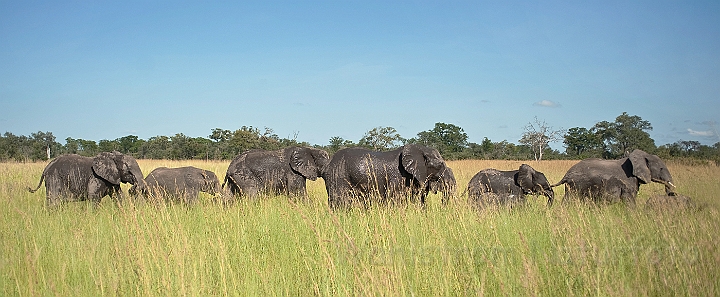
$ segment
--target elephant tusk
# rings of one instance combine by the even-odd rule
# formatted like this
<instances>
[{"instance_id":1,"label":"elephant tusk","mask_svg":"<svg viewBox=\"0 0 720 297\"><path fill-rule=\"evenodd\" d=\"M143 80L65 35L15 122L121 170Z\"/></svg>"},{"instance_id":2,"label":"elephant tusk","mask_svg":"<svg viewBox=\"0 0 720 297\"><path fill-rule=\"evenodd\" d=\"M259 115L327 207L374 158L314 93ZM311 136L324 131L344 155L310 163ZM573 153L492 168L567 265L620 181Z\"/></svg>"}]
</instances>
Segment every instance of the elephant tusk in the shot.
<instances>
[{"instance_id":1,"label":"elephant tusk","mask_svg":"<svg viewBox=\"0 0 720 297\"><path fill-rule=\"evenodd\" d=\"M673 188L677 188L676 187L673 183L668 181L667 184L673 187Z\"/></svg>"}]
</instances>

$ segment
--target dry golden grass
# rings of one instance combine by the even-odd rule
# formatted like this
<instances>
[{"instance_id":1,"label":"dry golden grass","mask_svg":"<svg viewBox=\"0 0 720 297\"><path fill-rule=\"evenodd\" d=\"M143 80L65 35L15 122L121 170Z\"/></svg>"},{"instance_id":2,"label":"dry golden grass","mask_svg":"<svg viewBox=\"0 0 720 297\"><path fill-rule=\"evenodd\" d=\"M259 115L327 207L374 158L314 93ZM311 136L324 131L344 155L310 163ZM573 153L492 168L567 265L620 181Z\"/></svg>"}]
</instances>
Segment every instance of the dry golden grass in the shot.
<instances>
[{"instance_id":1,"label":"dry golden grass","mask_svg":"<svg viewBox=\"0 0 720 297\"><path fill-rule=\"evenodd\" d=\"M653 211L616 204L598 206L583 204L558 204L548 209L543 198L530 198L525 208L474 210L461 198L443 207L438 196L432 195L426 208L410 206L334 212L328 210L323 180L308 183L309 201L291 201L284 197L240 201L229 207L211 202L207 195L201 196L202 202L190 208L178 203L156 205L129 201L118 207L106 198L98 208L86 203L71 203L59 210L49 211L44 208L44 189L32 195L25 188L36 185L45 163L26 164L0 163L0 296L31 295L343 295L586 295L720 296L720 247L716 234L720 227L718 202L720 167L711 166L688 166L669 163L679 191L702 204L703 208ZM475 173L484 168L516 169L524 162L468 160L447 162L454 171L461 192ZM139 160L143 173L158 167L193 166L214 171L222 179L230 161L187 161ZM559 180L576 161L527 162L530 166L545 173L551 183ZM664 192L661 185L642 185L638 202L641 206L648 197ZM562 189L556 189L557 199L562 199Z\"/></svg>"}]
</instances>

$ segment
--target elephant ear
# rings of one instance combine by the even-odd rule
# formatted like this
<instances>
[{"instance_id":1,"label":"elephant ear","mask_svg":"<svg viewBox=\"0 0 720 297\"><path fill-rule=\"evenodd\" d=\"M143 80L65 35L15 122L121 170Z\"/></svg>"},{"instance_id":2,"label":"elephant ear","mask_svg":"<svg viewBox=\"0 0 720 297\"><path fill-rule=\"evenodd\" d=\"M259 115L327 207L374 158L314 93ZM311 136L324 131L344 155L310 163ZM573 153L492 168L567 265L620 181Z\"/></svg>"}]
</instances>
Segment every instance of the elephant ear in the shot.
<instances>
[{"instance_id":1,"label":"elephant ear","mask_svg":"<svg viewBox=\"0 0 720 297\"><path fill-rule=\"evenodd\" d=\"M115 185L119 185L121 183L121 179L120 172L116 163L115 159L118 153L103 152L95 157L93 161L92 169L94 173L107 181Z\"/></svg>"},{"instance_id":2,"label":"elephant ear","mask_svg":"<svg viewBox=\"0 0 720 297\"><path fill-rule=\"evenodd\" d=\"M647 153L641 150L637 149L628 155L631 162L633 169L633 175L637 177L644 185L650 182L652 178L651 176L651 172L647 164L647 160L646 159Z\"/></svg>"},{"instance_id":3,"label":"elephant ear","mask_svg":"<svg viewBox=\"0 0 720 297\"><path fill-rule=\"evenodd\" d=\"M522 164L519 169L518 174L517 181L521 188L527 191L533 190L534 185L533 177L537 172L530 166L526 164Z\"/></svg>"},{"instance_id":4,"label":"elephant ear","mask_svg":"<svg viewBox=\"0 0 720 297\"><path fill-rule=\"evenodd\" d=\"M423 152L419 146L412 144L409 145L405 145L402 151L401 156L401 160L403 168L415 178L418 182L423 183L427 180L427 167L425 161L425 157Z\"/></svg>"},{"instance_id":5,"label":"elephant ear","mask_svg":"<svg viewBox=\"0 0 720 297\"><path fill-rule=\"evenodd\" d=\"M307 179L314 181L317 179L317 167L312 156L307 149L299 148L295 148L292 152L290 160L290 165L292 169L298 172Z\"/></svg>"}]
</instances>

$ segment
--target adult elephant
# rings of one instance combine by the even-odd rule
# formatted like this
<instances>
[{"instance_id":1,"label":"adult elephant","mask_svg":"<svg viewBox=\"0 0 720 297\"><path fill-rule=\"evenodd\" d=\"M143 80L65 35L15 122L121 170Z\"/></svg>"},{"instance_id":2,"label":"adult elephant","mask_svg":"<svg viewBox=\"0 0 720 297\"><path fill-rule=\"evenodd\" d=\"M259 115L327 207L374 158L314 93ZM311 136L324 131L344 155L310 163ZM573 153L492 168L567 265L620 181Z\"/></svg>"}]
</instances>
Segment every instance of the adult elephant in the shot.
<instances>
[{"instance_id":1,"label":"adult elephant","mask_svg":"<svg viewBox=\"0 0 720 297\"><path fill-rule=\"evenodd\" d=\"M401 201L408 198L412 200L419 200L424 204L427 193L435 186L443 184L439 182L443 173L452 173L437 150L416 144L409 144L394 150L383 152L369 150L362 148L348 148L337 151L323 172L323 176L329 197L329 206L333 208L349 207L353 202L359 202L367 205L377 198L380 202Z\"/></svg>"},{"instance_id":2,"label":"adult elephant","mask_svg":"<svg viewBox=\"0 0 720 297\"><path fill-rule=\"evenodd\" d=\"M64 155L58 157L48 164L41 175L39 184L35 189L27 188L32 193L37 192L45 179L47 206L52 207L64 201L76 201L89 200L99 203L104 196L110 196L118 201L122 200L123 194L120 187L120 183L129 183L141 190L145 188L145 183L143 179L143 174L137 162L133 157L114 151L101 153L94 157L86 157L74 154Z\"/></svg>"},{"instance_id":3,"label":"adult elephant","mask_svg":"<svg viewBox=\"0 0 720 297\"><path fill-rule=\"evenodd\" d=\"M558 183L550 186L554 187L565 184L566 198L570 195L577 195L583 198L590 198L597 201L603 198L613 200L618 198L626 203L634 205L638 192L640 184L646 184L650 182L657 182L665 185L665 191L668 196L675 196L675 187L672 182L672 177L666 165L658 156L636 149L626 157L618 160L606 160L594 158L583 160L572 166Z\"/></svg>"},{"instance_id":4,"label":"adult elephant","mask_svg":"<svg viewBox=\"0 0 720 297\"><path fill-rule=\"evenodd\" d=\"M199 192L204 192L213 195L220 193L220 185L219 180L214 172L190 166L186 167L174 168L160 167L155 169L146 176L145 181L147 187L142 191L136 191L135 186L130 190L131 193L138 192L146 196L164 199L169 198L180 199L188 203L196 202Z\"/></svg>"},{"instance_id":5,"label":"adult elephant","mask_svg":"<svg viewBox=\"0 0 720 297\"><path fill-rule=\"evenodd\" d=\"M321 170L331 160L326 152L319 149L304 147L290 147L279 150L271 151L257 149L244 152L233 159L227 171L222 188L228 188L233 195L243 195L254 198L260 194L280 194L306 197L306 179L316 180Z\"/></svg>"},{"instance_id":6,"label":"adult elephant","mask_svg":"<svg viewBox=\"0 0 720 297\"><path fill-rule=\"evenodd\" d=\"M552 205L554 197L554 192L545 176L542 172L537 171L527 164L522 164L518 170L504 171L493 169L484 169L477 173L470 181L467 189L469 198L471 202L483 205L489 203L497 203L501 204L517 202L525 202L525 194L545 195L548 199L548 206Z\"/></svg>"}]
</instances>

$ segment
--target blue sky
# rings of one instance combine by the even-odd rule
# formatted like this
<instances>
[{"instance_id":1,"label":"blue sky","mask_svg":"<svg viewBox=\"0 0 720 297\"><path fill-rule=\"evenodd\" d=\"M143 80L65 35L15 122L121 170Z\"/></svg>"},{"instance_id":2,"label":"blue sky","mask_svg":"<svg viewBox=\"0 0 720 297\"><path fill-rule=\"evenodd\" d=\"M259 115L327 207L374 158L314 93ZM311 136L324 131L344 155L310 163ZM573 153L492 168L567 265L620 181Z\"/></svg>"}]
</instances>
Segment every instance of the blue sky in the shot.
<instances>
[{"instance_id":1,"label":"blue sky","mask_svg":"<svg viewBox=\"0 0 720 297\"><path fill-rule=\"evenodd\" d=\"M680 140L696 140L709 145L720 142L720 1L423 1L261 1L257 2L51 1L0 1L0 131L21 135L50 130L62 144L67 137L97 140L136 135L142 138L180 133L194 137L207 137L213 128L235 130L242 126L269 127L280 136L325 145L334 135L357 142L369 129L392 126L406 139L433 128L438 121L463 127L471 142L480 143L485 136L495 142L506 140L517 144L525 126L536 117L556 129L589 128L599 121L612 121L624 111L650 121L654 128L650 133L658 146ZM562 150L562 142L552 146Z\"/></svg>"}]
</instances>

